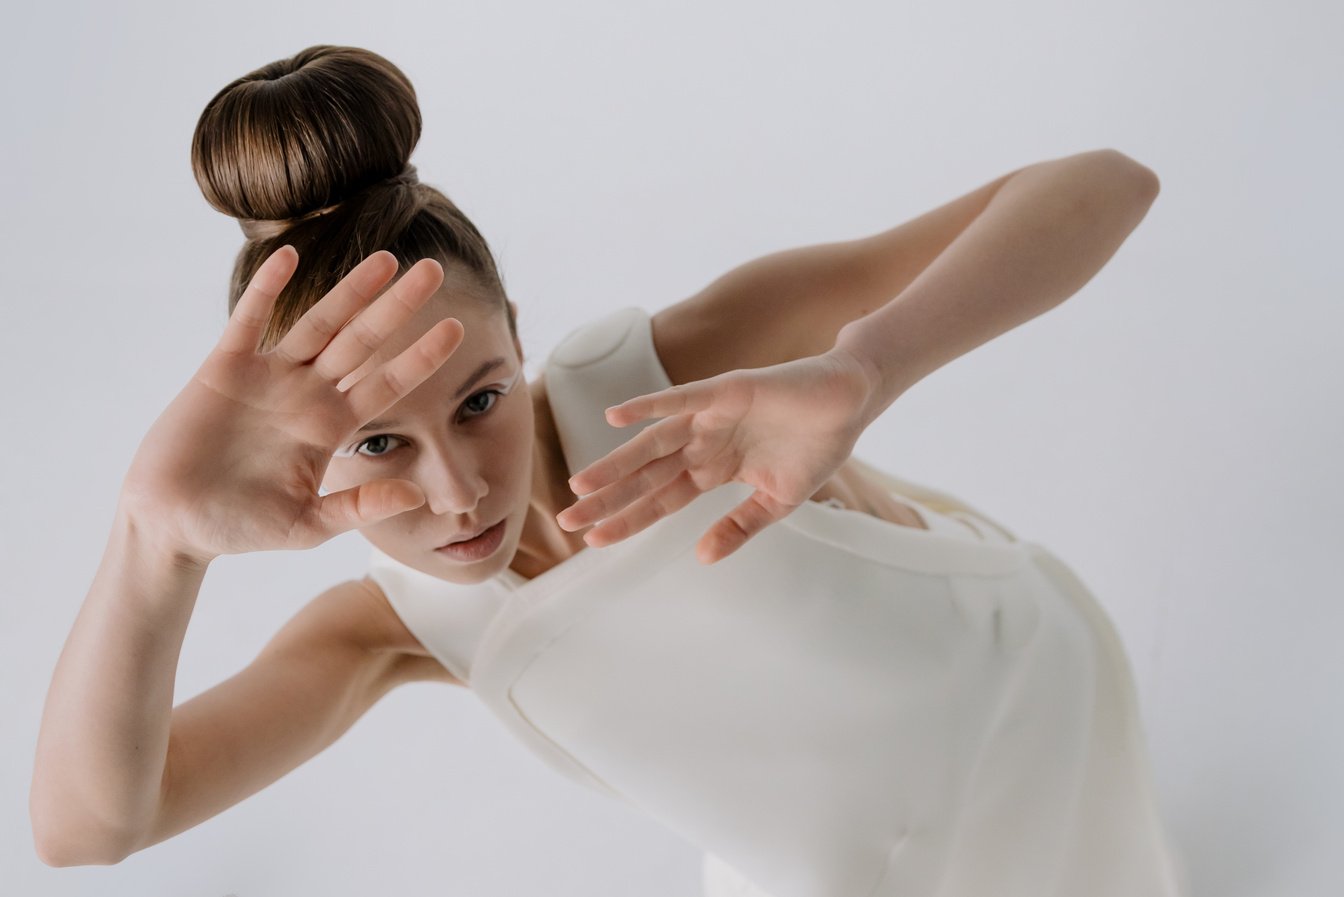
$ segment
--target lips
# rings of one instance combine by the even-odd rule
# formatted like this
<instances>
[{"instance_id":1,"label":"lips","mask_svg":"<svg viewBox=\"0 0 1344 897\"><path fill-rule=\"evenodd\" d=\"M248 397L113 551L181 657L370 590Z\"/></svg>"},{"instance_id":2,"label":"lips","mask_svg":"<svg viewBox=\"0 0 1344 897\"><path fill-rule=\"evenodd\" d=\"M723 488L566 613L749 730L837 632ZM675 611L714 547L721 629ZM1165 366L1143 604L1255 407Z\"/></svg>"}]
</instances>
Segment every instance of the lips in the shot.
<instances>
[{"instance_id":1,"label":"lips","mask_svg":"<svg viewBox=\"0 0 1344 897\"><path fill-rule=\"evenodd\" d=\"M437 555L451 559L455 563L475 563L493 555L498 551L503 543L505 527L505 520L501 520L488 528L477 537L446 544L434 549Z\"/></svg>"},{"instance_id":2,"label":"lips","mask_svg":"<svg viewBox=\"0 0 1344 897\"><path fill-rule=\"evenodd\" d=\"M462 542L469 541L480 536L494 525L493 523L484 526L468 535L449 541L444 545L456 544Z\"/></svg>"}]
</instances>

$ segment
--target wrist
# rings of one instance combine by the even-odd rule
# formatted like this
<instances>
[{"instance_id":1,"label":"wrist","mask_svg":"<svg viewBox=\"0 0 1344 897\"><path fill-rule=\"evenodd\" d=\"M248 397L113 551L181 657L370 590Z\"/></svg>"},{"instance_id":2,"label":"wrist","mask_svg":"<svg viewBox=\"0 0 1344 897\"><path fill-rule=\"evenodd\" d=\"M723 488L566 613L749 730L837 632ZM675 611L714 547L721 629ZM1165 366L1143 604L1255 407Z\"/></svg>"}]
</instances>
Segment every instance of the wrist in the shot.
<instances>
[{"instance_id":1,"label":"wrist","mask_svg":"<svg viewBox=\"0 0 1344 897\"><path fill-rule=\"evenodd\" d=\"M191 573L204 573L215 556L192 548L175 539L160 525L155 522L164 515L136 505L124 495L118 500L114 515L114 531L119 537L124 547L145 562L160 568L168 567Z\"/></svg>"},{"instance_id":2,"label":"wrist","mask_svg":"<svg viewBox=\"0 0 1344 897\"><path fill-rule=\"evenodd\" d=\"M845 358L864 372L870 386L869 393L862 412L865 426L875 419L901 395L910 385L894 371L890 352L875 351L872 345L872 336L854 320L840 329L831 353Z\"/></svg>"}]
</instances>

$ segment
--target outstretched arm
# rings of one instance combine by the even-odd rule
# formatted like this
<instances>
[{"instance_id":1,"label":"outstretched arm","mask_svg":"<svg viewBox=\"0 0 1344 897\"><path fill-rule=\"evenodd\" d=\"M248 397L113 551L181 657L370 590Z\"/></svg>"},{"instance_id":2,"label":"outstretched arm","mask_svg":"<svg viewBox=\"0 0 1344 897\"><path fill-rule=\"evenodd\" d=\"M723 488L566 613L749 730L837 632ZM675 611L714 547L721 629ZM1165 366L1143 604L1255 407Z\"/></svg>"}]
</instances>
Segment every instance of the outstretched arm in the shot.
<instances>
[{"instance_id":1,"label":"outstretched arm","mask_svg":"<svg viewBox=\"0 0 1344 897\"><path fill-rule=\"evenodd\" d=\"M1017 171L1002 184L980 214L903 290L883 306L841 327L834 348L856 356L870 373L874 386L864 417L870 423L908 388L939 367L1061 303L1088 282L1112 256L1145 215L1159 192L1159 179L1150 169L1114 150L1100 150L1038 163Z\"/></svg>"},{"instance_id":2,"label":"outstretched arm","mask_svg":"<svg viewBox=\"0 0 1344 897\"><path fill-rule=\"evenodd\" d=\"M570 478L570 486L581 499L556 516L560 527L572 531L601 521L583 540L594 548L623 540L691 502L696 496L730 480L751 484L756 491L704 534L696 550L701 563L712 563L733 553L764 528L792 512L838 470L867 426L906 389L942 365L1061 302L1094 276L1146 213L1159 188L1154 173L1114 150L1100 150L1027 166L900 227L862 240L789 251L742 266L673 310L658 351L674 359L702 354L706 345L728 347L717 358L733 357L734 347L762 342L760 327L734 326L763 302L782 301L803 316L765 316L830 349L785 352L767 333L756 364L712 373L607 408L607 422L619 428L652 417L664 417ZM897 295L873 312L850 312L888 286ZM834 328L837 313L847 322Z\"/></svg>"}]
</instances>

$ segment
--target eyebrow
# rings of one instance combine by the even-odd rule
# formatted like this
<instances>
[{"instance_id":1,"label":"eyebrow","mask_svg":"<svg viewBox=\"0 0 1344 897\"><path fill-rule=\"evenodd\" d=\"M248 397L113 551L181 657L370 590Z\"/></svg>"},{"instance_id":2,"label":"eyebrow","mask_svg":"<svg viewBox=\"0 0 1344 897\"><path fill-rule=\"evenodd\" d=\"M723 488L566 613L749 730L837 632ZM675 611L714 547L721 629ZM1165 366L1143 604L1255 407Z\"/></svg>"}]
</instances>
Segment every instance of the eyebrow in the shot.
<instances>
[{"instance_id":1,"label":"eyebrow","mask_svg":"<svg viewBox=\"0 0 1344 897\"><path fill-rule=\"evenodd\" d=\"M483 362L476 368L454 395L454 399L459 398L476 384L481 379L498 367L506 363L506 359L502 357L497 357ZM370 430L381 429L399 426L400 422L396 419L384 418L369 421L356 432L362 433Z\"/></svg>"}]
</instances>

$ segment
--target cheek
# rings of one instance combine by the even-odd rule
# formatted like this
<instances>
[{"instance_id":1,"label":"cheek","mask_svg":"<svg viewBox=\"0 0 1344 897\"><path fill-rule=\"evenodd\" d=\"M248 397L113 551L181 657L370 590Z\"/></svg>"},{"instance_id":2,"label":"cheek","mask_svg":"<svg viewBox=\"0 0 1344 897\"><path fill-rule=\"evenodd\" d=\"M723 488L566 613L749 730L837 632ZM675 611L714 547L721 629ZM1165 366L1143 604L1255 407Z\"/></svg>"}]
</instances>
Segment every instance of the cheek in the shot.
<instances>
[{"instance_id":1,"label":"cheek","mask_svg":"<svg viewBox=\"0 0 1344 897\"><path fill-rule=\"evenodd\" d=\"M531 492L533 439L532 422L529 416L522 419L511 420L508 428L501 433L488 462L491 480L501 484L508 483L513 491Z\"/></svg>"},{"instance_id":2,"label":"cheek","mask_svg":"<svg viewBox=\"0 0 1344 897\"><path fill-rule=\"evenodd\" d=\"M339 491L356 484L346 466L338 461L331 461L326 470L321 485L322 489L327 493Z\"/></svg>"}]
</instances>

